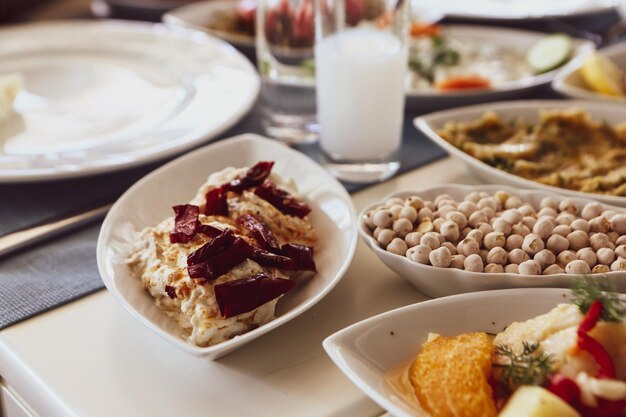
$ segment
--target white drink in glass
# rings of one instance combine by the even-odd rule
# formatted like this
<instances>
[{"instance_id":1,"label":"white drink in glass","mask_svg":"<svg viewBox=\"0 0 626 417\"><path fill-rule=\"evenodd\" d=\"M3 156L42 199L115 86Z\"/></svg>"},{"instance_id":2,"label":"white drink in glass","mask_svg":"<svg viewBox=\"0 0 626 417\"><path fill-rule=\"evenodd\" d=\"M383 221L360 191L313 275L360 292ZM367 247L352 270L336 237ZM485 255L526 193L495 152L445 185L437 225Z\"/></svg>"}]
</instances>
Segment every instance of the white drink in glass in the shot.
<instances>
[{"instance_id":1,"label":"white drink in glass","mask_svg":"<svg viewBox=\"0 0 626 417\"><path fill-rule=\"evenodd\" d=\"M333 34L320 41L315 48L318 117L320 125L320 146L332 159L348 161L370 161L382 158L397 150L400 145L404 103L404 76L407 63L407 52L400 39L390 33L372 28L355 28L344 30Z\"/></svg>"}]
</instances>

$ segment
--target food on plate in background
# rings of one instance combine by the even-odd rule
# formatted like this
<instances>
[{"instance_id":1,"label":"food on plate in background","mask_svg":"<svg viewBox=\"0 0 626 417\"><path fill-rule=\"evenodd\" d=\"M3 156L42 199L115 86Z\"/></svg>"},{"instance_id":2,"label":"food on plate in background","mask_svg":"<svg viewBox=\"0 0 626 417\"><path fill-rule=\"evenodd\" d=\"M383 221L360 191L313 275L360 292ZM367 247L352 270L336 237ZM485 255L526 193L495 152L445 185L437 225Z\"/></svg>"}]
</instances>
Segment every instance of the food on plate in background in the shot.
<instances>
[{"instance_id":1,"label":"food on plate in background","mask_svg":"<svg viewBox=\"0 0 626 417\"><path fill-rule=\"evenodd\" d=\"M493 112L486 112L480 119L462 122L450 121L437 133L445 140L466 153L492 166L515 175L548 185L582 192L622 196L626 196L626 123L611 126L603 120L592 119L588 113L581 109L572 108L565 110L540 110L538 121L534 122L520 118L506 119Z\"/></svg>"},{"instance_id":2,"label":"food on plate in background","mask_svg":"<svg viewBox=\"0 0 626 417\"><path fill-rule=\"evenodd\" d=\"M270 172L274 162L260 162L252 168L228 168L211 175L190 203L174 206L174 215L154 227L148 227L139 233L127 262L163 312L178 322L191 343L200 346L214 345L261 326L274 318L276 304L280 297L295 287L298 272L316 270L313 253L317 238L308 216L311 208L297 196L296 184Z\"/></svg>"},{"instance_id":3,"label":"food on plate in background","mask_svg":"<svg viewBox=\"0 0 626 417\"><path fill-rule=\"evenodd\" d=\"M510 273L526 275L579 274L599 274L626 270L626 213L605 209L600 203L592 202L580 207L570 198L545 197L536 208L516 195L501 190L492 194L475 191L467 194L462 202L447 194L441 194L433 201L423 199L416 194L405 198L393 197L364 215L363 221L371 235L383 249L417 263L442 268L453 268L474 272L497 273Z\"/></svg>"},{"instance_id":4,"label":"food on plate in background","mask_svg":"<svg viewBox=\"0 0 626 417\"><path fill-rule=\"evenodd\" d=\"M580 74L584 82L592 91L611 96L626 96L626 73L621 69L612 61L600 53L596 52L584 62L580 69Z\"/></svg>"},{"instance_id":5,"label":"food on plate in background","mask_svg":"<svg viewBox=\"0 0 626 417\"><path fill-rule=\"evenodd\" d=\"M507 46L490 43L481 43L448 35L444 26L414 22L411 28L411 43L409 55L409 65L411 77L409 81L412 88L419 90L433 89L442 91L476 89L487 89L549 71L561 66L569 60L574 50L574 44L569 36L562 34L549 35L539 40L526 52Z\"/></svg>"},{"instance_id":6,"label":"food on plate in background","mask_svg":"<svg viewBox=\"0 0 626 417\"><path fill-rule=\"evenodd\" d=\"M536 417L560 416L565 417L622 417L626 410L626 302L615 293L606 281L580 278L573 292L572 304L560 304L547 313L523 322L514 322L492 339L487 333L467 333L451 336L430 334L414 361L403 371L409 375L402 383L409 386L409 390L400 389L402 393L412 391L423 409L432 417L465 416ZM396 388L395 372L388 374L388 382Z\"/></svg>"},{"instance_id":7,"label":"food on plate in background","mask_svg":"<svg viewBox=\"0 0 626 417\"><path fill-rule=\"evenodd\" d=\"M0 121L6 119L12 111L14 101L20 91L23 87L24 82L22 76L16 73L10 73L8 74L0 75Z\"/></svg>"}]
</instances>

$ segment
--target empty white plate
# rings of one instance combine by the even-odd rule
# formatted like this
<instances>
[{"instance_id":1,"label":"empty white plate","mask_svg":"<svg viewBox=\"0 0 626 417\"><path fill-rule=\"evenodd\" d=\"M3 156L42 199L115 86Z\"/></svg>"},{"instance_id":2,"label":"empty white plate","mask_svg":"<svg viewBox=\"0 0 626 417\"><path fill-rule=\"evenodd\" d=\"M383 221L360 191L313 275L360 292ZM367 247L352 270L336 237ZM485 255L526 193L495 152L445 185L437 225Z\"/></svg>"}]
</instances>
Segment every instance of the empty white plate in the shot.
<instances>
[{"instance_id":1,"label":"empty white plate","mask_svg":"<svg viewBox=\"0 0 626 417\"><path fill-rule=\"evenodd\" d=\"M24 88L17 96L12 114L0 123L0 182L36 181L72 177L111 171L174 155L215 136L234 124L252 107L259 90L259 78L250 62L227 43L200 32L145 23L116 21L96 22L78 22L45 23L10 27L0 30L0 74L20 73L24 80Z\"/></svg>"},{"instance_id":2,"label":"empty white plate","mask_svg":"<svg viewBox=\"0 0 626 417\"><path fill-rule=\"evenodd\" d=\"M185 351L194 355L215 359L247 343L303 313L323 298L340 280L351 261L356 247L356 215L352 200L344 188L331 174L305 155L279 143L256 135L248 134L218 142L194 151L163 166L142 179L129 189L113 206L103 224L98 241L97 256L99 271L108 290L135 318L162 337ZM273 171L296 182L298 190L312 208L310 218L319 238L315 259L318 271L316 275L297 287L279 300L274 320L256 329L227 341L210 347L200 347L187 343L179 325L160 311L137 277L133 276L125 263L135 233L148 226L153 226L172 214L171 206L190 201L210 174L230 166L239 167L251 166L261 160L275 160Z\"/></svg>"}]
</instances>

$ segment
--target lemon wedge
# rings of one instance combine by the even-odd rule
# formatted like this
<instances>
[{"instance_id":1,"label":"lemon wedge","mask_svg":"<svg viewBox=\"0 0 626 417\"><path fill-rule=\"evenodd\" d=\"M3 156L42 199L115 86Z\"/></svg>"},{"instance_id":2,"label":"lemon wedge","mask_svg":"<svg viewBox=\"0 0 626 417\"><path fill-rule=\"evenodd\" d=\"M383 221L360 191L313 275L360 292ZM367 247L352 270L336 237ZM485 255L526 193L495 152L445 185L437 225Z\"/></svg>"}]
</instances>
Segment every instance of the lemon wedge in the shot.
<instances>
[{"instance_id":1,"label":"lemon wedge","mask_svg":"<svg viewBox=\"0 0 626 417\"><path fill-rule=\"evenodd\" d=\"M583 79L590 89L599 93L614 96L624 96L623 81L624 83L624 72L619 68L609 59L598 53L595 53L581 66L580 73Z\"/></svg>"}]
</instances>

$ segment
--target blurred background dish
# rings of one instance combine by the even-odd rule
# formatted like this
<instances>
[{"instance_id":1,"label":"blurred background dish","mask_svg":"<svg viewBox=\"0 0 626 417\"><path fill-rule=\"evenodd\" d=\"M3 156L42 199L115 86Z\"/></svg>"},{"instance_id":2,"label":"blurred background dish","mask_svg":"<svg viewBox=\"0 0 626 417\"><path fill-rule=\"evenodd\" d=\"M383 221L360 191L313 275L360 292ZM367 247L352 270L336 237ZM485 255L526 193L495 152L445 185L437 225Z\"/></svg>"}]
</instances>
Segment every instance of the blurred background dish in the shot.
<instances>
[{"instance_id":1,"label":"blurred background dish","mask_svg":"<svg viewBox=\"0 0 626 417\"><path fill-rule=\"evenodd\" d=\"M15 99L12 112L0 123L0 182L13 182L58 179L112 171L174 155L212 138L233 125L250 110L259 92L259 77L249 61L225 42L202 33L181 29L171 30L161 25L133 22L63 21L10 27L1 30L0 51L0 74L15 73L23 80L23 87Z\"/></svg>"}]
</instances>

